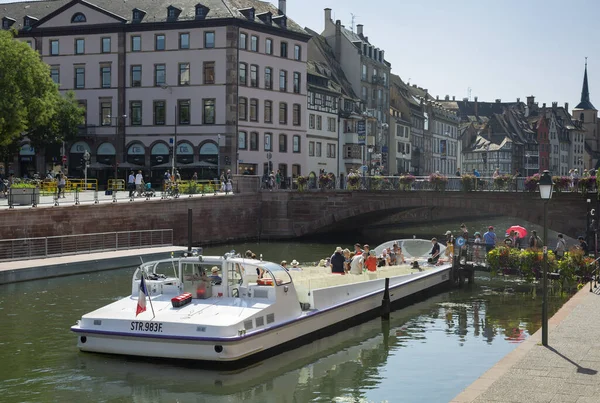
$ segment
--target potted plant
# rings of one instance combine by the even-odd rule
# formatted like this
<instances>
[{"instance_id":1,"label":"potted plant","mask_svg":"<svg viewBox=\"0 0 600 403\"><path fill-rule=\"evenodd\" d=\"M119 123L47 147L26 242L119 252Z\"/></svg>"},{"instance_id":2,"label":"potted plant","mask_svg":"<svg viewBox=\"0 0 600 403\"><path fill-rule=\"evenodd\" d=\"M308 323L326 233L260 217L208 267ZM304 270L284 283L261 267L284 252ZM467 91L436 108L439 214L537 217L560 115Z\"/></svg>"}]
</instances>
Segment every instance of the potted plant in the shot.
<instances>
[{"instance_id":1,"label":"potted plant","mask_svg":"<svg viewBox=\"0 0 600 403\"><path fill-rule=\"evenodd\" d=\"M475 189L475 185L476 177L470 174L466 174L461 176L461 180L462 190L466 192L472 191Z\"/></svg>"},{"instance_id":2,"label":"potted plant","mask_svg":"<svg viewBox=\"0 0 600 403\"><path fill-rule=\"evenodd\" d=\"M319 187L323 190L328 187L331 182L331 179L329 175L325 174L321 174L318 179Z\"/></svg>"},{"instance_id":3,"label":"potted plant","mask_svg":"<svg viewBox=\"0 0 600 403\"><path fill-rule=\"evenodd\" d=\"M9 196L13 205L26 205L39 204L39 199L40 195L39 188L35 184L22 182L13 183L10 188L10 194Z\"/></svg>"},{"instance_id":4,"label":"potted plant","mask_svg":"<svg viewBox=\"0 0 600 403\"><path fill-rule=\"evenodd\" d=\"M406 190L410 190L416 178L411 174L406 174L408 175L403 175L399 177L399 181L401 189Z\"/></svg>"},{"instance_id":5,"label":"potted plant","mask_svg":"<svg viewBox=\"0 0 600 403\"><path fill-rule=\"evenodd\" d=\"M532 192L537 190L539 181L540 179L540 174L534 174L534 175L527 177L524 184L525 190Z\"/></svg>"},{"instance_id":6,"label":"potted plant","mask_svg":"<svg viewBox=\"0 0 600 403\"><path fill-rule=\"evenodd\" d=\"M588 194L586 193L591 192L595 189L596 183L596 178L595 176L592 176L588 177L584 177L579 179L579 183L578 184L580 189L583 194Z\"/></svg>"},{"instance_id":7,"label":"potted plant","mask_svg":"<svg viewBox=\"0 0 600 403\"><path fill-rule=\"evenodd\" d=\"M350 190L354 190L358 189L360 177L360 175L356 173L352 172L348 174L347 179L347 188Z\"/></svg>"},{"instance_id":8,"label":"potted plant","mask_svg":"<svg viewBox=\"0 0 600 403\"><path fill-rule=\"evenodd\" d=\"M305 176L298 176L297 178L298 190L301 192L305 190L308 180Z\"/></svg>"},{"instance_id":9,"label":"potted plant","mask_svg":"<svg viewBox=\"0 0 600 403\"><path fill-rule=\"evenodd\" d=\"M442 175L438 173L431 173L429 177L429 181L433 186L435 191L444 191L446 187L448 180L447 176Z\"/></svg>"},{"instance_id":10,"label":"potted plant","mask_svg":"<svg viewBox=\"0 0 600 403\"><path fill-rule=\"evenodd\" d=\"M381 190L383 177L379 176L373 176L369 178L370 191L371 190Z\"/></svg>"},{"instance_id":11,"label":"potted plant","mask_svg":"<svg viewBox=\"0 0 600 403\"><path fill-rule=\"evenodd\" d=\"M506 188L511 181L512 180L512 176L505 174L504 175L500 175L494 178L493 179L494 183L494 187L499 190L502 190Z\"/></svg>"},{"instance_id":12,"label":"potted plant","mask_svg":"<svg viewBox=\"0 0 600 403\"><path fill-rule=\"evenodd\" d=\"M554 184L554 190L558 192L566 191L569 190L570 186L571 186L572 182L571 178L566 176L554 176L553 175L552 180Z\"/></svg>"}]
</instances>

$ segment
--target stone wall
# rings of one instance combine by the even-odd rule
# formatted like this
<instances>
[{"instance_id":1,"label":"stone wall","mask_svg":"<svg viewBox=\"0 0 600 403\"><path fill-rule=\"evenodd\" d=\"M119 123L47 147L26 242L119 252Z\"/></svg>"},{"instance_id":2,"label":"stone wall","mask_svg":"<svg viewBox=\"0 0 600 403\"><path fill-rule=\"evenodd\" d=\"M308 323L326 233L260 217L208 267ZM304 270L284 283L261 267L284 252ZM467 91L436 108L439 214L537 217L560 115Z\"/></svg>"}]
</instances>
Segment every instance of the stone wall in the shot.
<instances>
[{"instance_id":1,"label":"stone wall","mask_svg":"<svg viewBox=\"0 0 600 403\"><path fill-rule=\"evenodd\" d=\"M24 209L0 210L0 233L2 239L67 235L135 230L162 229L174 229L174 245L187 245L187 216L188 208L193 209L193 245L205 245L213 243L244 239L252 239L257 237L259 202L256 196L232 195L212 197L192 198L183 197L172 200L156 200L131 203L127 202L93 205L84 205L69 207L43 207Z\"/></svg>"}]
</instances>

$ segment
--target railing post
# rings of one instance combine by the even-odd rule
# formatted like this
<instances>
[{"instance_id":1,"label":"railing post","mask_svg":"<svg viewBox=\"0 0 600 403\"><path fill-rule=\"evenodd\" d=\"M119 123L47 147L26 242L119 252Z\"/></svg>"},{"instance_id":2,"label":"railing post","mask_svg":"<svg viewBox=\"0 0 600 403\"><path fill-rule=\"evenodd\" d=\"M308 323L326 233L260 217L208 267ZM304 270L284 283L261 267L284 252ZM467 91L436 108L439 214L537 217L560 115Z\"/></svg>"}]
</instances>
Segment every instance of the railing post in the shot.
<instances>
[{"instance_id":1,"label":"railing post","mask_svg":"<svg viewBox=\"0 0 600 403\"><path fill-rule=\"evenodd\" d=\"M45 237L45 255L47 258L48 254L48 239L49 238Z\"/></svg>"},{"instance_id":2,"label":"railing post","mask_svg":"<svg viewBox=\"0 0 600 403\"><path fill-rule=\"evenodd\" d=\"M8 191L8 201L9 209L13 209L14 207L13 203L12 188L9 188Z\"/></svg>"},{"instance_id":3,"label":"railing post","mask_svg":"<svg viewBox=\"0 0 600 403\"><path fill-rule=\"evenodd\" d=\"M115 250L118 250L118 232L115 232Z\"/></svg>"},{"instance_id":4,"label":"railing post","mask_svg":"<svg viewBox=\"0 0 600 403\"><path fill-rule=\"evenodd\" d=\"M32 191L32 198L31 203L32 207L36 207L37 206L36 199L36 192L37 188L33 188Z\"/></svg>"}]
</instances>

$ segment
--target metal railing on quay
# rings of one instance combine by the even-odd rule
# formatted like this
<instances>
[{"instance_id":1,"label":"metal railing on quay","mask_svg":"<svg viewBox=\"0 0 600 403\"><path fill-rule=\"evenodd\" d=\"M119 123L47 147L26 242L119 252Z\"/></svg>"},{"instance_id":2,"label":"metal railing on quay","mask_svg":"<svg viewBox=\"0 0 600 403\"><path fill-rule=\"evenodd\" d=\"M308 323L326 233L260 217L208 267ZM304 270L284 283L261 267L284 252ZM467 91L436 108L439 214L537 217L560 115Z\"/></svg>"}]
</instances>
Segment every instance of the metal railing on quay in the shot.
<instances>
[{"instance_id":1,"label":"metal railing on quay","mask_svg":"<svg viewBox=\"0 0 600 403\"><path fill-rule=\"evenodd\" d=\"M0 240L0 261L6 261L69 255L143 248L173 246L173 229L159 229L153 230L125 231L45 237Z\"/></svg>"}]
</instances>

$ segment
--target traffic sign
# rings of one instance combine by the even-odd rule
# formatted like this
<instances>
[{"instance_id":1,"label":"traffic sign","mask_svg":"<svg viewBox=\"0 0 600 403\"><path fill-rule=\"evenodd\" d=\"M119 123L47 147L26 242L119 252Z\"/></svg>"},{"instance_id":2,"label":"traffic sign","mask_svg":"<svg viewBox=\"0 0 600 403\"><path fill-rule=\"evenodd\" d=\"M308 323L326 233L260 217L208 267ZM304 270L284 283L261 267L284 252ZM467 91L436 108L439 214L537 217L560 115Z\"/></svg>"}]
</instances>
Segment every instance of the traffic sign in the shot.
<instances>
[{"instance_id":1,"label":"traffic sign","mask_svg":"<svg viewBox=\"0 0 600 403\"><path fill-rule=\"evenodd\" d=\"M465 239L463 237L459 236L460 237L457 237L456 241L456 245L460 247L462 247L465 243Z\"/></svg>"},{"instance_id":2,"label":"traffic sign","mask_svg":"<svg viewBox=\"0 0 600 403\"><path fill-rule=\"evenodd\" d=\"M65 163L66 163L67 159L66 155L63 155L62 158L62 162Z\"/></svg>"}]
</instances>

